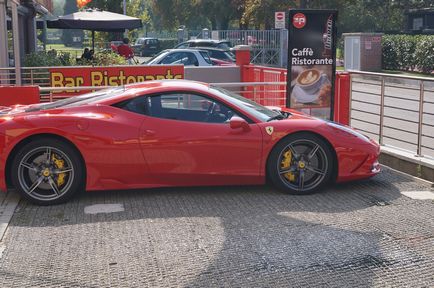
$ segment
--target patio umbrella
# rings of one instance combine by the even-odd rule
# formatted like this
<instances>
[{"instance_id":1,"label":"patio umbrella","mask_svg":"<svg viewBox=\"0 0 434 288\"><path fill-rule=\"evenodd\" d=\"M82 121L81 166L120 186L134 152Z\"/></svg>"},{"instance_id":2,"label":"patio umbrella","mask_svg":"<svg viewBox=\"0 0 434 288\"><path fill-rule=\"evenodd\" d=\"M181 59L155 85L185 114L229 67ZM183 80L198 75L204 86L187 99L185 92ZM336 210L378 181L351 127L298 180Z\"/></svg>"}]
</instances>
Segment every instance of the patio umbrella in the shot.
<instances>
[{"instance_id":1,"label":"patio umbrella","mask_svg":"<svg viewBox=\"0 0 434 288\"><path fill-rule=\"evenodd\" d=\"M115 32L122 32L127 29L129 30L142 27L142 23L140 19L116 13L91 9L77 12L59 17L55 20L47 20L47 28L68 29L79 29L92 31L92 46L94 50L94 31Z\"/></svg>"}]
</instances>

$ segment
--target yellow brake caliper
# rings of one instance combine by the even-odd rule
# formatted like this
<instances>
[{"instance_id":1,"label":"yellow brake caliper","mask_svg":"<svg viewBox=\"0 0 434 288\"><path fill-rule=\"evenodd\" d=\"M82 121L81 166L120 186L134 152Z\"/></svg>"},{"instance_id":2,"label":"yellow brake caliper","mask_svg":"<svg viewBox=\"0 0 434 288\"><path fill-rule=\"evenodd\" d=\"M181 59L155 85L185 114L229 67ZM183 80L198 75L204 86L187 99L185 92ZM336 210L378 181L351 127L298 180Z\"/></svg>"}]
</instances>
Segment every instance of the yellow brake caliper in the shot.
<instances>
[{"instance_id":1,"label":"yellow brake caliper","mask_svg":"<svg viewBox=\"0 0 434 288\"><path fill-rule=\"evenodd\" d=\"M64 160L63 160L56 158L56 156L53 152L52 156L52 160L54 163L57 169L63 169L64 167ZM59 173L57 179L57 186L59 187L63 185L65 181L64 178L66 177L66 173Z\"/></svg>"},{"instance_id":2,"label":"yellow brake caliper","mask_svg":"<svg viewBox=\"0 0 434 288\"><path fill-rule=\"evenodd\" d=\"M281 163L281 170L286 169L290 167L292 159L292 154L290 150L289 150L284 153L282 162ZM289 172L284 174L285 178L289 180L290 182L294 182L295 180L295 176L293 172Z\"/></svg>"}]
</instances>

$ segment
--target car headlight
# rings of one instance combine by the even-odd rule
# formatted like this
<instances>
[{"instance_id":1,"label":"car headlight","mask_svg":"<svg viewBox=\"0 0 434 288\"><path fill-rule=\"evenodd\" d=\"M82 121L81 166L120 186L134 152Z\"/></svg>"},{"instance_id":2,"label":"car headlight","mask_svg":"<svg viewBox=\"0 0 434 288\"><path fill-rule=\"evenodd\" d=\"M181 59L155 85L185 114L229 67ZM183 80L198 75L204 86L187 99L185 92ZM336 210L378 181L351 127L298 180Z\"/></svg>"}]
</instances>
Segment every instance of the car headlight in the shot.
<instances>
[{"instance_id":1,"label":"car headlight","mask_svg":"<svg viewBox=\"0 0 434 288\"><path fill-rule=\"evenodd\" d=\"M370 139L366 136L362 134L347 126L345 126L335 122L326 122L328 125L345 132L363 140L367 142L370 142Z\"/></svg>"}]
</instances>

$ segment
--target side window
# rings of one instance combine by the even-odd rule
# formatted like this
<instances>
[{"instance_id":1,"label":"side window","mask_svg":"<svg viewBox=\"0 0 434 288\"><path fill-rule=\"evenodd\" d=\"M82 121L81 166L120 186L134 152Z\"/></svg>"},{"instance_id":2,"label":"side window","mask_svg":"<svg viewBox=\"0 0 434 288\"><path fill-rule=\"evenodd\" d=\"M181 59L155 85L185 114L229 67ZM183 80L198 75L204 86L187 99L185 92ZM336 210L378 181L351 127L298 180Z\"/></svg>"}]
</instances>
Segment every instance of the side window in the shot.
<instances>
[{"instance_id":1,"label":"side window","mask_svg":"<svg viewBox=\"0 0 434 288\"><path fill-rule=\"evenodd\" d=\"M219 43L217 46L217 48L225 49L229 49L231 48L229 44L225 42L221 42L223 43Z\"/></svg>"},{"instance_id":2,"label":"side window","mask_svg":"<svg viewBox=\"0 0 434 288\"><path fill-rule=\"evenodd\" d=\"M184 56L185 53L183 52L176 52L168 55L159 63L162 64L171 64L181 60Z\"/></svg>"},{"instance_id":3,"label":"side window","mask_svg":"<svg viewBox=\"0 0 434 288\"><path fill-rule=\"evenodd\" d=\"M184 64L186 66L192 66L190 65L198 66L199 64L199 62L197 58L193 53L189 52L187 52L186 54L185 52L185 57L182 58L181 64Z\"/></svg>"},{"instance_id":4,"label":"side window","mask_svg":"<svg viewBox=\"0 0 434 288\"><path fill-rule=\"evenodd\" d=\"M147 100L148 100L146 96L141 96L143 97L137 97L128 101L119 103L114 105L116 107L135 113L144 115L148 113L147 112L146 110L148 105L147 104Z\"/></svg>"},{"instance_id":5,"label":"side window","mask_svg":"<svg viewBox=\"0 0 434 288\"><path fill-rule=\"evenodd\" d=\"M181 93L172 93L156 96L148 97L146 111L149 116L167 119L186 121L214 123L227 123L235 114L229 107L213 100L200 95Z\"/></svg>"},{"instance_id":6,"label":"side window","mask_svg":"<svg viewBox=\"0 0 434 288\"><path fill-rule=\"evenodd\" d=\"M209 53L206 51L199 51L199 52L203 57L205 61L209 64L212 64L212 62L210 58Z\"/></svg>"}]
</instances>

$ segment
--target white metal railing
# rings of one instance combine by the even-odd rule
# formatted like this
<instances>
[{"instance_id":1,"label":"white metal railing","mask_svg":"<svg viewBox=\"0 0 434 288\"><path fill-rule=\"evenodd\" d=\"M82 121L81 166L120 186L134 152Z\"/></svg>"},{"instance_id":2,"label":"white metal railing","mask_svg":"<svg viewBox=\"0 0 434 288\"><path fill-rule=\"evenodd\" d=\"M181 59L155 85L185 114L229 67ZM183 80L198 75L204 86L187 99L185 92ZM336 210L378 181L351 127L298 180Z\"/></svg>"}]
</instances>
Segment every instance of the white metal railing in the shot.
<instances>
[{"instance_id":1,"label":"white metal railing","mask_svg":"<svg viewBox=\"0 0 434 288\"><path fill-rule=\"evenodd\" d=\"M391 146L411 152L420 157L426 156L434 159L434 78L412 76L394 75L379 73L351 71L350 98L350 125L376 139L382 145Z\"/></svg>"}]
</instances>

